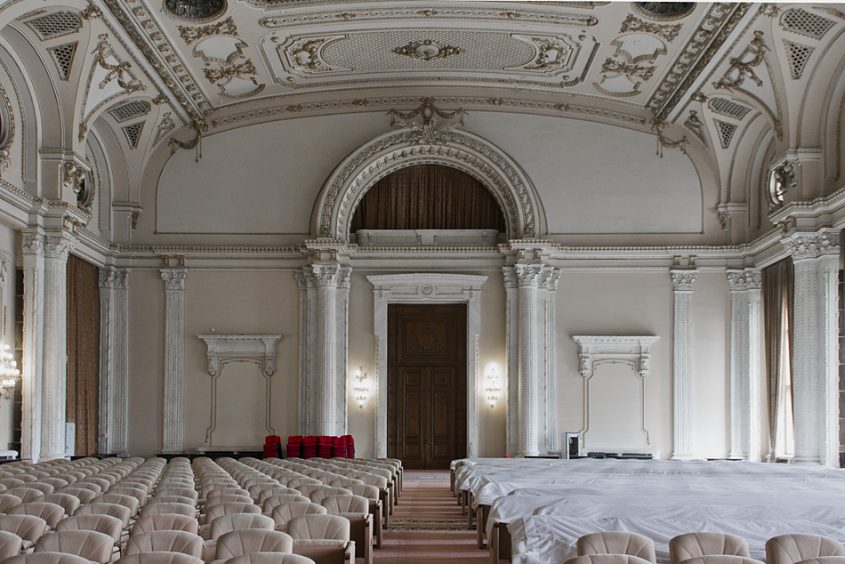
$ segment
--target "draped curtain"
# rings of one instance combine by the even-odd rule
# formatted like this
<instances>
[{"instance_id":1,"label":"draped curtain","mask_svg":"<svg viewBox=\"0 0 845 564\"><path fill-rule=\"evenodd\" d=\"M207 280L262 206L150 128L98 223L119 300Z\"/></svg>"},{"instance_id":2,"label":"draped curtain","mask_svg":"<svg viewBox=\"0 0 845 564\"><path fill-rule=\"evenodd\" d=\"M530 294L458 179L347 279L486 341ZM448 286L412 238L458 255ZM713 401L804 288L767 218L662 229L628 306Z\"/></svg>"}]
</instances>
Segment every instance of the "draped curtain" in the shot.
<instances>
[{"instance_id":1,"label":"draped curtain","mask_svg":"<svg viewBox=\"0 0 845 564\"><path fill-rule=\"evenodd\" d=\"M99 385L99 356L100 320L98 268L74 256L69 256L67 266L67 387L66 420L76 424L75 454L81 457L98 453Z\"/></svg>"},{"instance_id":2,"label":"draped curtain","mask_svg":"<svg viewBox=\"0 0 845 564\"><path fill-rule=\"evenodd\" d=\"M766 355L766 372L769 424L769 459L774 460L778 438L780 418L789 415L782 412L784 408L791 410L792 403L791 384L786 388L790 391L790 397L786 398L781 397L785 382L791 383L792 319L792 308L794 292L792 258L787 258L763 269L763 284L764 332Z\"/></svg>"},{"instance_id":3,"label":"draped curtain","mask_svg":"<svg viewBox=\"0 0 845 564\"><path fill-rule=\"evenodd\" d=\"M504 217L493 195L475 178L459 170L439 165L418 165L401 169L385 177L368 190L354 213L351 228L352 232L363 229L494 229L500 232L506 232Z\"/></svg>"}]
</instances>

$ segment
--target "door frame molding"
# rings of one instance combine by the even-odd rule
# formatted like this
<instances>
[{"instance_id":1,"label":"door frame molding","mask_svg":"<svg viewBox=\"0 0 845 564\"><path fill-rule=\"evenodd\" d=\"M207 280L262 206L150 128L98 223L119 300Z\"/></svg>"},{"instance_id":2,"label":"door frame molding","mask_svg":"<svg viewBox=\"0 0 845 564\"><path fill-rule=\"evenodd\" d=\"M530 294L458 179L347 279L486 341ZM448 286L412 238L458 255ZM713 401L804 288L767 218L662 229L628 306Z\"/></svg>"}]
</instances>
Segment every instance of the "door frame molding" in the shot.
<instances>
[{"instance_id":1,"label":"door frame molding","mask_svg":"<svg viewBox=\"0 0 845 564\"><path fill-rule=\"evenodd\" d=\"M487 281L487 276L440 273L409 273L405 274L366 276L374 288L373 315L374 322L377 395L374 417L375 431L375 457L387 457L387 351L388 323L387 310L389 304L467 304L467 457L478 457L479 431L478 395L479 339L481 324L481 286Z\"/></svg>"}]
</instances>

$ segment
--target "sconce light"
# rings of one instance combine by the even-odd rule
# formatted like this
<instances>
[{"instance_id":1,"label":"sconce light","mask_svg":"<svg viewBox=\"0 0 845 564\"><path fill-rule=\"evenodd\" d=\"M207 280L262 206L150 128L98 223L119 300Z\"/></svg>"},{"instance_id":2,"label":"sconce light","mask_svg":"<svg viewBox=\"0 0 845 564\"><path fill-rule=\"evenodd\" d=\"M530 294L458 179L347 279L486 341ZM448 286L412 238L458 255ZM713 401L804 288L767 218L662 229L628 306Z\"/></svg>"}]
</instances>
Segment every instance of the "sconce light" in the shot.
<instances>
[{"instance_id":1,"label":"sconce light","mask_svg":"<svg viewBox=\"0 0 845 564\"><path fill-rule=\"evenodd\" d=\"M356 381L353 387L354 398L358 405L358 407L362 409L368 400L370 395L370 385L368 375L363 369L363 367L359 367L358 371L355 373L354 377Z\"/></svg>"},{"instance_id":2,"label":"sconce light","mask_svg":"<svg viewBox=\"0 0 845 564\"><path fill-rule=\"evenodd\" d=\"M486 375L486 386L484 390L487 403L489 404L491 408L495 408L501 394L501 389L499 376L495 368L490 367Z\"/></svg>"},{"instance_id":3,"label":"sconce light","mask_svg":"<svg viewBox=\"0 0 845 564\"><path fill-rule=\"evenodd\" d=\"M13 354L9 352L10 346L3 343L0 347L0 396L9 398L11 393L19 381L20 373L15 360Z\"/></svg>"}]
</instances>

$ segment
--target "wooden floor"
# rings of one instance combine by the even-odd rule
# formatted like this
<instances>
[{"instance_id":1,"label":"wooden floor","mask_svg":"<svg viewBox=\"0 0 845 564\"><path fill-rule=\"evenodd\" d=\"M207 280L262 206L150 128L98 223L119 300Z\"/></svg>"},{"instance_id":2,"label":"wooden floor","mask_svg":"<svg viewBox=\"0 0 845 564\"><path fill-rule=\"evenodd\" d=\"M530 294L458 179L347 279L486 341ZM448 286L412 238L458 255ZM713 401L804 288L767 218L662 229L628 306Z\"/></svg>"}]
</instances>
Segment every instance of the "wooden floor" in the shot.
<instances>
[{"instance_id":1,"label":"wooden floor","mask_svg":"<svg viewBox=\"0 0 845 564\"><path fill-rule=\"evenodd\" d=\"M381 563L422 564L438 564L487 562L488 552L477 548L475 532L466 529L466 516L461 515L460 509L450 491L448 471L437 472L429 471L406 471L404 475L404 488L400 500L391 519L391 528L385 531L384 546L374 551L374 561Z\"/></svg>"}]
</instances>

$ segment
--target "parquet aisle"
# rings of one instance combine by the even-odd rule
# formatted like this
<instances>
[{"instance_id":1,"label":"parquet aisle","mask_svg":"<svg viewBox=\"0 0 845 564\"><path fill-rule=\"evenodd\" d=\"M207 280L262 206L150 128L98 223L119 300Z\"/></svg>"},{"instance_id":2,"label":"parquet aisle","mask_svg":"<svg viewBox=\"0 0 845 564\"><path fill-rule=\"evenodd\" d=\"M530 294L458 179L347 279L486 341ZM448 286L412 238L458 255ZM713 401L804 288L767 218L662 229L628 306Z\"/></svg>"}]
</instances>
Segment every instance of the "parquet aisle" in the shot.
<instances>
[{"instance_id":1,"label":"parquet aisle","mask_svg":"<svg viewBox=\"0 0 845 564\"><path fill-rule=\"evenodd\" d=\"M449 489L449 471L438 472L428 471L405 471L404 489L391 521L392 527L385 531L384 546L374 552L376 562L403 564L459 563L488 562L488 552L477 548L475 532L466 530L466 521Z\"/></svg>"}]
</instances>

